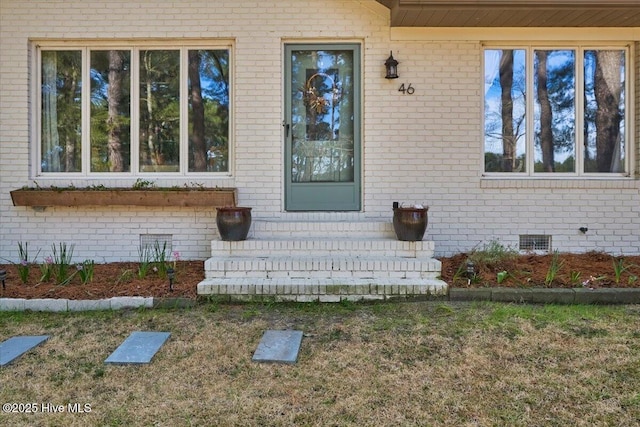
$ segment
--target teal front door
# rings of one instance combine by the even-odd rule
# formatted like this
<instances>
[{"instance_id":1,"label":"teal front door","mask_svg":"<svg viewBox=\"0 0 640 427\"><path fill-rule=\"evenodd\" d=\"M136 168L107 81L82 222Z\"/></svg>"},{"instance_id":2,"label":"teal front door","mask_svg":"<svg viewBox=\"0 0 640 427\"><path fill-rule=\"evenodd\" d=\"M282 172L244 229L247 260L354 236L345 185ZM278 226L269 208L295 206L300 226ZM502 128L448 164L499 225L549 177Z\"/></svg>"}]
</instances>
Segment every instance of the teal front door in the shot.
<instances>
[{"instance_id":1,"label":"teal front door","mask_svg":"<svg viewBox=\"0 0 640 427\"><path fill-rule=\"evenodd\" d=\"M285 47L286 78L285 83L285 209L289 211L358 211L361 207L360 184L361 180L360 101L360 46L356 44L290 44Z\"/></svg>"}]
</instances>

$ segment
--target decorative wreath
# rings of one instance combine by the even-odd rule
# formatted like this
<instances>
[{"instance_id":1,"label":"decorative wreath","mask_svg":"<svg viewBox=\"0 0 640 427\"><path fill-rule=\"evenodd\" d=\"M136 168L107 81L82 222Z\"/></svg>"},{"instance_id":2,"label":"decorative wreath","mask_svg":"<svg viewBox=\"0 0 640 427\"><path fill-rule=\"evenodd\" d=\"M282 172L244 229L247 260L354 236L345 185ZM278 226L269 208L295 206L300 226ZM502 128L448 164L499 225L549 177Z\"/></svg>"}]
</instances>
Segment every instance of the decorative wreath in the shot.
<instances>
[{"instance_id":1,"label":"decorative wreath","mask_svg":"<svg viewBox=\"0 0 640 427\"><path fill-rule=\"evenodd\" d=\"M325 73L315 73L307 80L303 89L302 88L304 103L318 114L321 114L326 112L329 106L329 100L324 97L313 84L313 80L317 77L328 78L331 82L331 100L334 104L340 100L341 95L341 90L337 85L332 77Z\"/></svg>"}]
</instances>

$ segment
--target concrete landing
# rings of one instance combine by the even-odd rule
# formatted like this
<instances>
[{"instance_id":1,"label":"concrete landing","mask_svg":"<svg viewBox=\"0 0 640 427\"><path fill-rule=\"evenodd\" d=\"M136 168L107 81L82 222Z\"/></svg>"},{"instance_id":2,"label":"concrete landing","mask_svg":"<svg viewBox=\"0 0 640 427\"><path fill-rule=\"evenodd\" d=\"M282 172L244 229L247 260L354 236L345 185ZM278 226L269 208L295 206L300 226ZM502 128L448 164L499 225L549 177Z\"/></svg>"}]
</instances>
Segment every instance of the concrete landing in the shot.
<instances>
[{"instance_id":1,"label":"concrete landing","mask_svg":"<svg viewBox=\"0 0 640 427\"><path fill-rule=\"evenodd\" d=\"M0 344L0 366L5 366L23 354L47 340L50 336L44 335L42 336L22 336L9 338Z\"/></svg>"},{"instance_id":2,"label":"concrete landing","mask_svg":"<svg viewBox=\"0 0 640 427\"><path fill-rule=\"evenodd\" d=\"M303 335L302 331L290 330L267 330L264 334L254 354L252 360L258 362L262 362L283 363L292 364L296 363Z\"/></svg>"},{"instance_id":3,"label":"concrete landing","mask_svg":"<svg viewBox=\"0 0 640 427\"><path fill-rule=\"evenodd\" d=\"M156 353L170 336L170 332L141 332L137 331L131 333L127 339L104 361L108 364L148 364Z\"/></svg>"}]
</instances>

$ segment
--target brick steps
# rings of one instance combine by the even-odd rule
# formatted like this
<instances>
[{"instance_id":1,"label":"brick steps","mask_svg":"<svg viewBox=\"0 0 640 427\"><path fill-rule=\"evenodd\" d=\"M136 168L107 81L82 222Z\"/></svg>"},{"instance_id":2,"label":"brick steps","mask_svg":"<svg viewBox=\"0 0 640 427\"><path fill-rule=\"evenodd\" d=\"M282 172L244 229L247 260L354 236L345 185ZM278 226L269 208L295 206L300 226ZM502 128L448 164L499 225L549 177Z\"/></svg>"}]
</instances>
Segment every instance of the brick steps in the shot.
<instances>
[{"instance_id":1,"label":"brick steps","mask_svg":"<svg viewBox=\"0 0 640 427\"><path fill-rule=\"evenodd\" d=\"M361 257L345 256L341 257L311 256L276 256L274 257L234 257L212 258L205 261L205 278L214 278L245 277L264 278L361 278L369 279L378 278L395 278L399 279L416 278L435 279L440 273L441 264L438 260L395 257Z\"/></svg>"},{"instance_id":2,"label":"brick steps","mask_svg":"<svg viewBox=\"0 0 640 427\"><path fill-rule=\"evenodd\" d=\"M434 254L434 243L430 241L408 242L387 238L322 238L313 236L306 239L298 238L263 238L259 240L248 240L240 242L232 242L216 240L211 242L211 257L243 256L254 256L258 257L271 256L292 256L307 252L317 256L328 256L335 255L343 257L350 256L354 257L371 256L405 257L410 258L432 258Z\"/></svg>"},{"instance_id":3,"label":"brick steps","mask_svg":"<svg viewBox=\"0 0 640 427\"><path fill-rule=\"evenodd\" d=\"M297 278L281 279L226 278L222 279L206 279L198 285L198 295L206 295L223 300L229 299L239 301L269 300L280 301L311 302L338 302L342 300L354 301L428 297L446 295L446 288L441 280L431 279L406 279L402 280L392 279L356 279L346 280Z\"/></svg>"},{"instance_id":4,"label":"brick steps","mask_svg":"<svg viewBox=\"0 0 640 427\"><path fill-rule=\"evenodd\" d=\"M441 270L441 263L433 258L434 246L432 241L404 242L396 240L390 221L303 221L254 220L248 239L240 242L227 242L216 240L211 242L211 258L205 261L205 279L198 286L198 294L233 300L272 299L283 301L315 301L372 300L446 294L447 284L437 279Z\"/></svg>"}]
</instances>

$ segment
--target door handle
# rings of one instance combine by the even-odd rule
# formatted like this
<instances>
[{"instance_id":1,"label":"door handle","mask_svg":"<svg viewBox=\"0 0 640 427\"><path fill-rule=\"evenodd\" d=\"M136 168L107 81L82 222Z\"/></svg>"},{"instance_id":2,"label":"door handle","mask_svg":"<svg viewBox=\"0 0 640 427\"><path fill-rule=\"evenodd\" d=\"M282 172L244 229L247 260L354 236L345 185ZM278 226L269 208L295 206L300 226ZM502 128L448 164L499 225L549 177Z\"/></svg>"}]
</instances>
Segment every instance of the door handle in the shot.
<instances>
[{"instance_id":1,"label":"door handle","mask_svg":"<svg viewBox=\"0 0 640 427\"><path fill-rule=\"evenodd\" d=\"M284 123L283 121L283 126L285 129L285 138L288 138L289 135L290 125L289 123Z\"/></svg>"}]
</instances>

